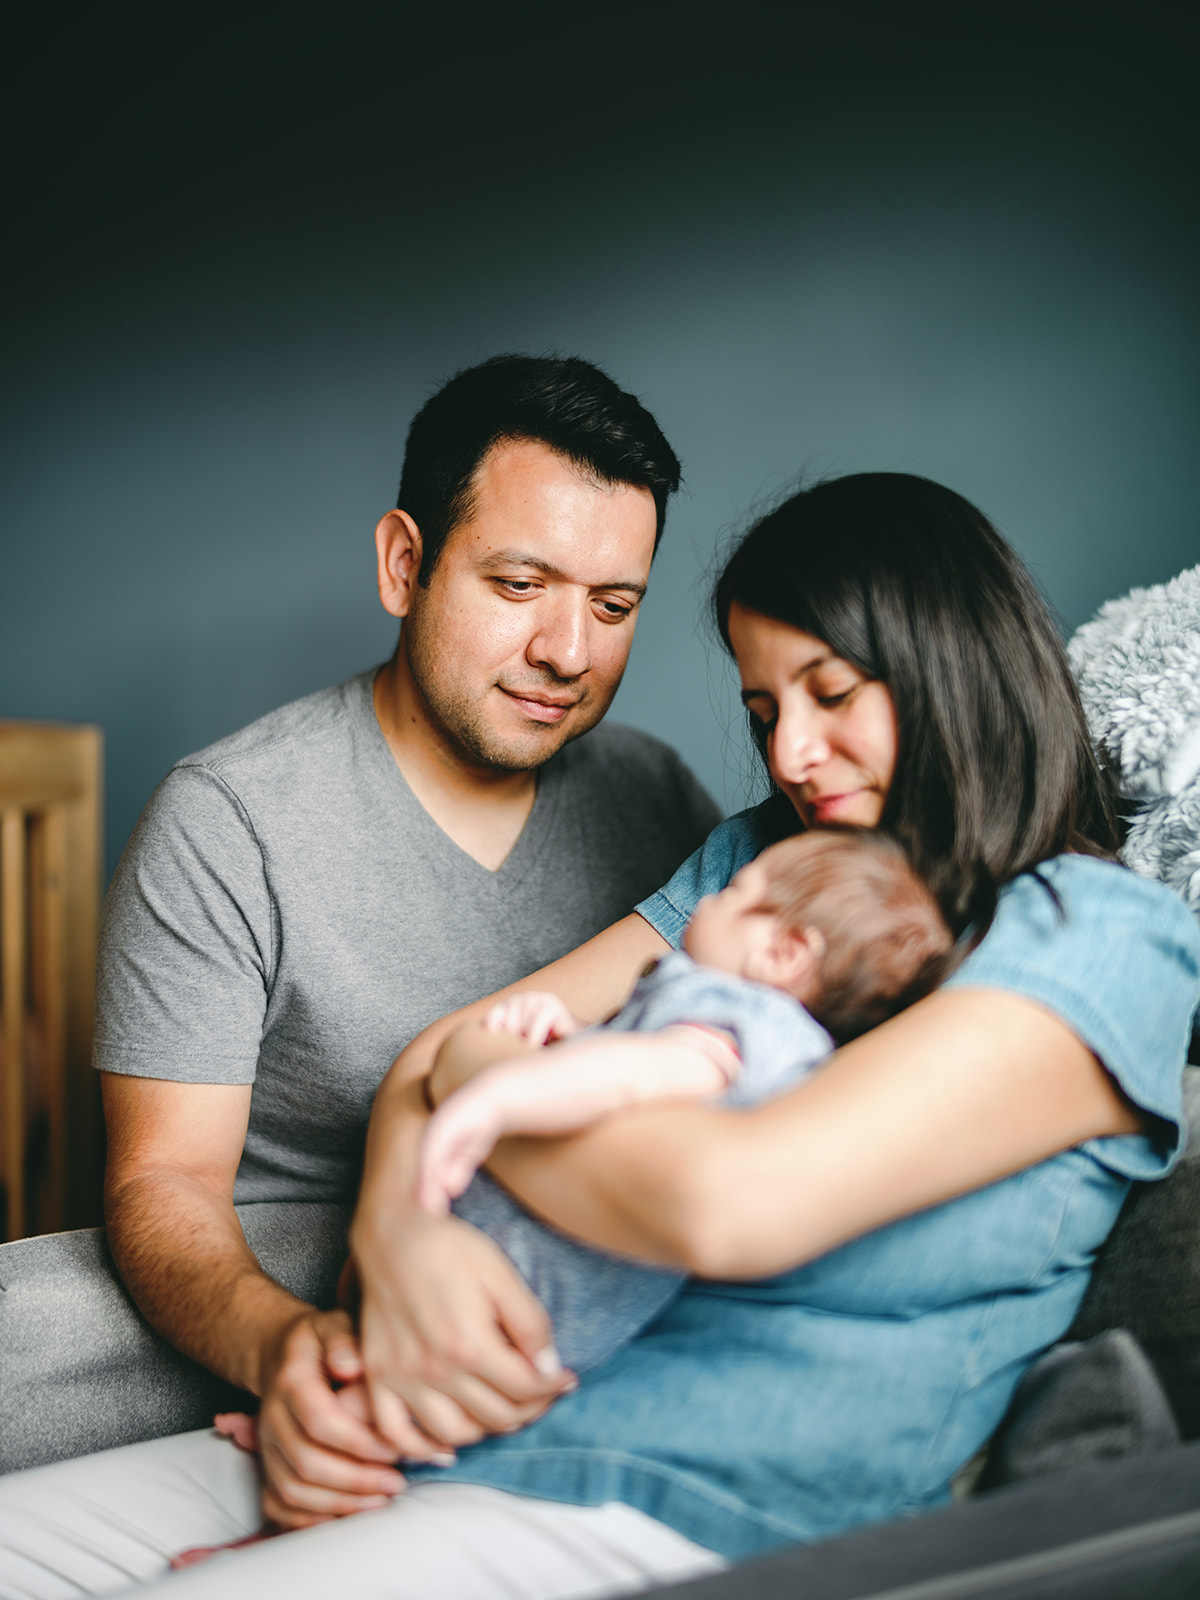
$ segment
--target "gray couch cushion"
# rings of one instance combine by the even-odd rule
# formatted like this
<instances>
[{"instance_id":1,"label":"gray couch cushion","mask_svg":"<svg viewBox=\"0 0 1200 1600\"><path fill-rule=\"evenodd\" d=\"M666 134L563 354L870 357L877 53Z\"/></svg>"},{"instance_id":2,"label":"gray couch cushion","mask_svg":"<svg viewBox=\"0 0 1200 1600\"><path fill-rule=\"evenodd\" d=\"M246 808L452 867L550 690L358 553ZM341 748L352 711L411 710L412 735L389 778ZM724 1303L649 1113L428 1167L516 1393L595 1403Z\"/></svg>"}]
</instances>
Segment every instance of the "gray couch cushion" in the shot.
<instances>
[{"instance_id":1,"label":"gray couch cushion","mask_svg":"<svg viewBox=\"0 0 1200 1600\"><path fill-rule=\"evenodd\" d=\"M148 1326L122 1287L111 1264L102 1230L92 1229L20 1240L0 1246L0 1471L10 1471L206 1424L216 1410L238 1405L246 1398L172 1348ZM268 1272L296 1294L321 1306L332 1305L350 1214L349 1206L280 1203L243 1206L238 1210L248 1242Z\"/></svg>"}]
</instances>

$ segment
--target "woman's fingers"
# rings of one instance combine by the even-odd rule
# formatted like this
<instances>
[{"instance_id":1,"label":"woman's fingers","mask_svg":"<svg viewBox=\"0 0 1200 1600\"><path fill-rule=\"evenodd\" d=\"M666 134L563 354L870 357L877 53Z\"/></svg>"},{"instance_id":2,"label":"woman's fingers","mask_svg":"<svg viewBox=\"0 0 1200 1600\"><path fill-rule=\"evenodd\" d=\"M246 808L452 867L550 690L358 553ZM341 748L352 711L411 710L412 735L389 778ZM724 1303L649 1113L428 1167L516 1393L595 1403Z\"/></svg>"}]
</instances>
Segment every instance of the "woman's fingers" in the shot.
<instances>
[{"instance_id":1,"label":"woman's fingers","mask_svg":"<svg viewBox=\"0 0 1200 1600\"><path fill-rule=\"evenodd\" d=\"M451 1448L475 1441L485 1432L507 1431L531 1420L574 1382L572 1376L535 1359L554 1342L547 1314L498 1247L478 1231L453 1217L438 1219L414 1212L405 1225L404 1252L389 1252L374 1282L365 1268L361 1331L373 1415L382 1433L399 1446L390 1393L425 1433Z\"/></svg>"}]
</instances>

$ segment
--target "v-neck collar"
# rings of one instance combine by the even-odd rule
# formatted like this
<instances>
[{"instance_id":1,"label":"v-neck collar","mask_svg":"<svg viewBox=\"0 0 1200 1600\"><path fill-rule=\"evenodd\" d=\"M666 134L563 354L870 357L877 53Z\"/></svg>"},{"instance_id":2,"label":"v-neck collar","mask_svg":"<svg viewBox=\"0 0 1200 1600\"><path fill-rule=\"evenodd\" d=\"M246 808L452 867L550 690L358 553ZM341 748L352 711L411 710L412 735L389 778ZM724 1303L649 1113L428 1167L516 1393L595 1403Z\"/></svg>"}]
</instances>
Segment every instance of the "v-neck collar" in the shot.
<instances>
[{"instance_id":1,"label":"v-neck collar","mask_svg":"<svg viewBox=\"0 0 1200 1600\"><path fill-rule=\"evenodd\" d=\"M532 862L540 853L551 826L559 790L559 760L557 754L537 770L534 802L522 828L508 854L496 870L484 866L445 831L421 802L406 779L389 746L375 710L373 685L382 665L359 676L356 682L358 693L358 713L367 724L367 735L384 775L384 783L398 784L407 803L404 809L415 813L417 825L435 848L451 855L466 872L479 874L482 880L506 891L518 883Z\"/></svg>"}]
</instances>

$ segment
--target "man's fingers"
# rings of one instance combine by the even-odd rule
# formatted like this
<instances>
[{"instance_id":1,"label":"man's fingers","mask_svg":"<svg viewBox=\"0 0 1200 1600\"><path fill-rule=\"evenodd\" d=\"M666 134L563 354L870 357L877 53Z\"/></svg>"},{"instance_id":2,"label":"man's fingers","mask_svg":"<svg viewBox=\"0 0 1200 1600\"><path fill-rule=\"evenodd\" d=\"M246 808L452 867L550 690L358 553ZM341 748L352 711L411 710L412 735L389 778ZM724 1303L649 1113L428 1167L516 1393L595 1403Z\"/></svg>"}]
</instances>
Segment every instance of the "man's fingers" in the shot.
<instances>
[{"instance_id":1,"label":"man's fingers","mask_svg":"<svg viewBox=\"0 0 1200 1600\"><path fill-rule=\"evenodd\" d=\"M352 1341L345 1313L330 1313L314 1327L312 1321L299 1324L289 1339L285 1356L261 1409L260 1419L269 1429L287 1428L289 1418L297 1431L315 1442L352 1457L389 1464L394 1455L384 1438L340 1404L326 1376L325 1353L327 1342Z\"/></svg>"},{"instance_id":2,"label":"man's fingers","mask_svg":"<svg viewBox=\"0 0 1200 1600\"><path fill-rule=\"evenodd\" d=\"M297 1431L273 1430L263 1438L262 1451L265 1465L277 1468L269 1474L277 1486L284 1481L356 1495L392 1495L404 1488L404 1478L394 1468L377 1465L324 1448ZM313 1501L305 1500L306 1509L317 1509Z\"/></svg>"},{"instance_id":3,"label":"man's fingers","mask_svg":"<svg viewBox=\"0 0 1200 1600\"><path fill-rule=\"evenodd\" d=\"M282 1527L293 1528L386 1505L404 1486L404 1482L381 1489L365 1481L362 1488L355 1487L352 1471L343 1478L341 1487L330 1481L330 1460L322 1460L321 1469L327 1476L321 1481L309 1481L299 1472L286 1451L272 1437L263 1450L264 1484L262 1502L264 1517Z\"/></svg>"},{"instance_id":4,"label":"man's fingers","mask_svg":"<svg viewBox=\"0 0 1200 1600\"><path fill-rule=\"evenodd\" d=\"M359 1343L350 1331L337 1331L324 1339L324 1360L331 1374L343 1384L359 1381L365 1373Z\"/></svg>"}]
</instances>

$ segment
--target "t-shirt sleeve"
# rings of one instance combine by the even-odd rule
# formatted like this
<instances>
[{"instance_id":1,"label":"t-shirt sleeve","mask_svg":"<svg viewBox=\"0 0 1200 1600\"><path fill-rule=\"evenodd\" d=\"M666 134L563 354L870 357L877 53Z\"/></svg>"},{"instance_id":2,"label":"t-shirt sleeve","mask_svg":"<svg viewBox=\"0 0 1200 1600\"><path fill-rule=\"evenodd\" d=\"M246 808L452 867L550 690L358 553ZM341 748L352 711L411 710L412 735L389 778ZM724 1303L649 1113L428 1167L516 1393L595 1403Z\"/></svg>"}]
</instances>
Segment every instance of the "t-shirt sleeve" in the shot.
<instances>
[{"instance_id":1,"label":"t-shirt sleeve","mask_svg":"<svg viewBox=\"0 0 1200 1600\"><path fill-rule=\"evenodd\" d=\"M679 948L684 927L700 899L725 887L738 870L761 852L767 841L760 818L761 806L739 813L716 826L701 846L683 862L665 886L634 908L675 948Z\"/></svg>"},{"instance_id":2,"label":"t-shirt sleeve","mask_svg":"<svg viewBox=\"0 0 1200 1600\"><path fill-rule=\"evenodd\" d=\"M1177 896L1113 863L1072 854L1043 864L1038 875L1026 874L1002 890L996 917L985 938L949 981L949 986L1000 988L1031 998L1061 1017L1099 1059L1131 1102L1148 1115L1147 1134L1089 1141L1083 1148L1103 1165L1125 1177L1144 1180L1162 1176L1176 1161L1185 1136L1181 1076L1194 1012L1200 996L1200 936L1194 919Z\"/></svg>"},{"instance_id":3,"label":"t-shirt sleeve","mask_svg":"<svg viewBox=\"0 0 1200 1600\"><path fill-rule=\"evenodd\" d=\"M254 1081L276 943L276 921L258 841L240 801L215 773L201 767L175 768L152 797L125 851L106 900L97 975L97 1017L93 1062L102 1071L184 1082L247 1084Z\"/></svg>"}]
</instances>

